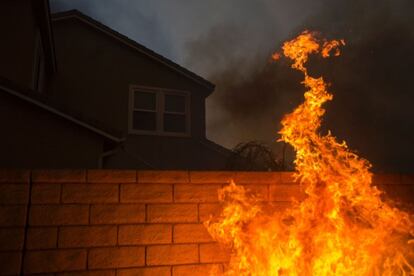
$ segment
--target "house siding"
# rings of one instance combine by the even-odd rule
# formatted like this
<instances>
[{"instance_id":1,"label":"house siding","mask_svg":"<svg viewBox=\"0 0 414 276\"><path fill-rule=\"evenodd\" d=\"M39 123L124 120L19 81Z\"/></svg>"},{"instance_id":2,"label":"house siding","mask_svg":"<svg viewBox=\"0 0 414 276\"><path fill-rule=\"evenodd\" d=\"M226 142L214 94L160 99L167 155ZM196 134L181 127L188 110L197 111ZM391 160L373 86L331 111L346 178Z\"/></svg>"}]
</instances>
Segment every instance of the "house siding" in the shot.
<instances>
[{"instance_id":1,"label":"house siding","mask_svg":"<svg viewBox=\"0 0 414 276\"><path fill-rule=\"evenodd\" d=\"M2 33L0 47L0 59L1 63L0 70L0 76L9 79L22 86L31 87L33 82L33 71L35 50L36 34L37 27L35 18L33 13L33 9L31 1L21 0L2 0L2 4L0 10L0 33Z\"/></svg>"},{"instance_id":2,"label":"house siding","mask_svg":"<svg viewBox=\"0 0 414 276\"><path fill-rule=\"evenodd\" d=\"M56 103L69 106L77 113L83 114L87 117L96 117L111 128L128 133L128 103L129 85L136 85L189 91L191 95L191 136L200 138L205 137L205 111L204 102L207 91L191 80L152 58L136 50L105 33L76 18L53 20L53 25L57 59L59 64L59 71L54 77L50 90L50 95Z\"/></svg>"},{"instance_id":3,"label":"house siding","mask_svg":"<svg viewBox=\"0 0 414 276\"><path fill-rule=\"evenodd\" d=\"M55 115L31 104L4 93L0 93L0 124L3 133L0 137L0 167L6 168L95 168L98 166L98 162L103 145L103 139L97 135L70 122L63 120Z\"/></svg>"},{"instance_id":4,"label":"house siding","mask_svg":"<svg viewBox=\"0 0 414 276\"><path fill-rule=\"evenodd\" d=\"M176 64L76 11L69 12L52 17L52 26L53 36L46 35L48 39L53 39L51 45L47 44L48 64L47 76L39 89L43 93L37 93L33 85L33 68L38 39L50 30L44 26L49 17L38 10L47 6L47 1L8 1L2 2L0 30L7 36L0 46L0 54L3 58L0 68L1 95L0 122L5 134L0 138L0 167L9 168L114 168L223 170L229 151L218 151L202 144L205 140L205 99L212 91L214 85ZM172 135L140 135L128 133L130 89L131 85L187 91L190 99L190 135L179 137ZM10 28L10 24L14 24L17 28ZM43 24L39 26L36 19ZM54 65L57 61L57 71Z\"/></svg>"}]
</instances>

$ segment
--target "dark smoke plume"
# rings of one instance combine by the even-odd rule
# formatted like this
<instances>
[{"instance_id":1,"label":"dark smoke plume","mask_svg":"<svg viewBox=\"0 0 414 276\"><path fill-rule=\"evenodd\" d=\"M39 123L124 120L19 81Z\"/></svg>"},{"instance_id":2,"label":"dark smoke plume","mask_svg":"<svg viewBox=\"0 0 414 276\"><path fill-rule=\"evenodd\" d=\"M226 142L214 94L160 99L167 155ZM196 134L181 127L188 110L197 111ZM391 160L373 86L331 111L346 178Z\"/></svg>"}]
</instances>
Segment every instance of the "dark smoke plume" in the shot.
<instances>
[{"instance_id":1,"label":"dark smoke plume","mask_svg":"<svg viewBox=\"0 0 414 276\"><path fill-rule=\"evenodd\" d=\"M315 59L310 61L311 74L317 76L322 75L332 84L330 89L334 95L334 100L326 105L327 111L323 133L329 130L340 139L346 140L351 148L373 163L375 171L414 171L414 91L413 86L414 50L414 0L356 0L340 1L324 0L317 3L319 8L287 33L276 30L267 32L267 36L259 37L255 34L250 35L248 26L233 24L218 24L197 40L189 44L189 54L188 64L201 71L208 73L207 77L218 86L208 102L208 131L210 138L231 147L240 142L251 140L261 140L272 145L277 152L281 148L276 142L279 123L283 115L290 111L302 101L304 89L300 84L301 75L290 68L286 59L274 64L269 61L270 54L280 48L282 41L292 38L305 29L316 30L325 38L343 38L347 43L340 57L323 60ZM250 49L249 44L259 46L255 49ZM263 39L260 43L256 39Z\"/></svg>"},{"instance_id":2,"label":"dark smoke plume","mask_svg":"<svg viewBox=\"0 0 414 276\"><path fill-rule=\"evenodd\" d=\"M270 144L278 154L282 147L276 142L280 119L302 101L303 87L299 84L301 75L289 68L287 61L282 59L279 63L270 63L269 58L272 52L279 49L283 41L293 38L305 29L318 31L326 38L344 38L347 44L341 57L324 60L312 60L310 64L312 75L324 75L327 81L332 83L331 89L335 99L328 104L323 132L329 129L339 138L348 141L349 146L371 161L375 170L396 171L414 171L414 94L413 88L414 46L414 0L213 0L205 1L171 0L51 0L52 9L56 11L77 8L96 19L209 79L218 86L207 102L208 129L206 134L217 142L231 148L241 142L260 140Z\"/></svg>"}]
</instances>

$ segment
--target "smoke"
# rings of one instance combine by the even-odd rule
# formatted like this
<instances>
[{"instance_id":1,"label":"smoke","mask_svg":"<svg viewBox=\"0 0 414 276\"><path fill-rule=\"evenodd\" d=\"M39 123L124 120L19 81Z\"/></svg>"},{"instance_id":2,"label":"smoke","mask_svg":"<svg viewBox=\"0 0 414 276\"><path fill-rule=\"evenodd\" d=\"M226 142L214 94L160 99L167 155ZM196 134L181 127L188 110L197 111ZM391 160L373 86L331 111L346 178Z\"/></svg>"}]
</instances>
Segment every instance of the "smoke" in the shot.
<instances>
[{"instance_id":1,"label":"smoke","mask_svg":"<svg viewBox=\"0 0 414 276\"><path fill-rule=\"evenodd\" d=\"M351 148L372 162L376 171L414 171L414 148L411 144L414 139L412 71L414 64L414 56L411 52L414 44L414 19L411 15L414 5L412 0L384 0L374 1L366 0L336 1L312 1L317 8L312 9L305 17L292 17L289 27L276 29L267 25L279 23L272 16L277 5L266 2L266 12L269 16L245 16L246 21L239 24L225 22L212 27L209 31L198 39L188 44L189 54L187 62L190 66L204 72L218 86L207 102L208 134L210 138L231 148L239 142L250 140L262 140L272 145L276 151L280 151L280 145L275 142L281 118L301 102L304 90L300 85L300 75L292 70L286 62L272 63L268 61L271 52L279 49L283 41L295 36L304 29L317 30L326 38L344 38L347 43L342 56L326 60L310 60L311 73L317 76L322 75L332 84L331 89L335 99L327 105L327 112L323 132L330 130L340 139L346 140ZM311 1L297 1L298 6Z\"/></svg>"},{"instance_id":2,"label":"smoke","mask_svg":"<svg viewBox=\"0 0 414 276\"><path fill-rule=\"evenodd\" d=\"M50 0L51 12L59 12L72 9L76 9L98 21L127 36L139 42L144 45L149 46L153 50L166 56L173 57L174 53L173 41L168 30L163 28L164 23L161 19L162 17L158 12L157 6L150 0L141 0L139 1L129 0Z\"/></svg>"},{"instance_id":3,"label":"smoke","mask_svg":"<svg viewBox=\"0 0 414 276\"><path fill-rule=\"evenodd\" d=\"M414 171L414 148L411 144L414 139L414 101L411 77L414 66L414 56L411 52L414 44L414 0L225 0L194 1L186 0L51 0L52 10L57 11L76 8L148 47L212 81L216 86L216 90L207 100L207 135L211 139L230 148L241 142L252 140L261 140L273 146L277 153L280 149L277 133L282 116L301 103L304 89L300 84L301 74L290 69L286 59L274 64L268 60L272 52L279 49L283 41L290 39L305 29L318 30L326 38L344 38L347 43L342 56L326 60L311 60L311 74L322 75L330 82L334 100L327 104L327 112L323 131L330 129L338 138L346 140L350 146L373 163L376 170L399 171Z\"/></svg>"}]
</instances>

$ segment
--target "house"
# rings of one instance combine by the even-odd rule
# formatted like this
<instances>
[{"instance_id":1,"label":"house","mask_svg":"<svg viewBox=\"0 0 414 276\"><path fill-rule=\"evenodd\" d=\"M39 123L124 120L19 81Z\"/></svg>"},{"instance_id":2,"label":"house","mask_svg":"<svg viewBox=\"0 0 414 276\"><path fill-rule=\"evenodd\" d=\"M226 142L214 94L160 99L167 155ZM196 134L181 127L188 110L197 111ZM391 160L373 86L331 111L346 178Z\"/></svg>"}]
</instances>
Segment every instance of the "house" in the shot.
<instances>
[{"instance_id":1,"label":"house","mask_svg":"<svg viewBox=\"0 0 414 276\"><path fill-rule=\"evenodd\" d=\"M4 40L0 47L0 122L3 132L0 141L0 167L39 168L132 168L155 169L223 169L231 152L206 138L205 113L205 100L214 90L214 85L199 76L76 10L50 15L48 1L5 0L1 3L2 23L0 27Z\"/></svg>"}]
</instances>

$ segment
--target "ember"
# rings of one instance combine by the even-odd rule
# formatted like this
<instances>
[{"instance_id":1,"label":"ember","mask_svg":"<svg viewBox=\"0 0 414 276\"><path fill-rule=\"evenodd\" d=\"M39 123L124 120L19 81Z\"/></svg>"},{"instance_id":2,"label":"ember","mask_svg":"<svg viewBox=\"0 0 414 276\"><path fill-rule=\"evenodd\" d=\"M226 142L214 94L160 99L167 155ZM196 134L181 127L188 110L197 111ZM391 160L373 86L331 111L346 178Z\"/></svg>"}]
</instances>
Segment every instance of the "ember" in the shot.
<instances>
[{"instance_id":1,"label":"ember","mask_svg":"<svg viewBox=\"0 0 414 276\"><path fill-rule=\"evenodd\" d=\"M209 220L205 224L209 232L218 241L232 248L231 260L224 275L318 275L414 275L413 259L414 231L414 222L409 214L391 206L381 200L381 193L372 183L371 164L349 150L345 142L339 142L330 133L322 136L319 132L322 117L325 111L321 106L327 101L332 100L332 96L327 90L327 85L322 77L314 78L309 75L305 65L310 54L319 54L324 58L340 54L339 47L346 44L343 40L326 41L318 39L313 33L306 31L296 38L283 44L283 54L294 62L291 67L304 73L304 85L308 90L304 93L305 101L282 120L281 140L290 144L296 151L295 167L297 180L304 186L307 196L302 202L295 202L292 207L283 212L270 212L261 206L259 202L241 187L233 183L219 191L219 197L224 206L221 216ZM275 60L280 57L276 53Z\"/></svg>"}]
</instances>

